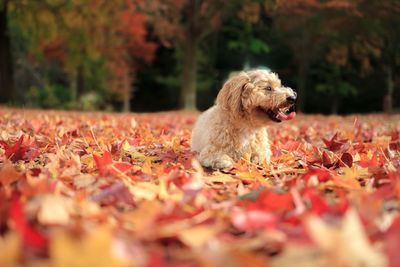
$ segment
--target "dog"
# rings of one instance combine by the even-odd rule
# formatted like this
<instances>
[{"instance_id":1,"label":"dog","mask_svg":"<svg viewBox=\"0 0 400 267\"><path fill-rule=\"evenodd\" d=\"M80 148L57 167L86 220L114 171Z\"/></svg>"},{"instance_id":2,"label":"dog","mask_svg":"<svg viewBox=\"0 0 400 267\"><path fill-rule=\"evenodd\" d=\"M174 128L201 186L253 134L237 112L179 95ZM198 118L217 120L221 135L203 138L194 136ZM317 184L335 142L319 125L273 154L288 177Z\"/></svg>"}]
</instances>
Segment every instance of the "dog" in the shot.
<instances>
[{"instance_id":1,"label":"dog","mask_svg":"<svg viewBox=\"0 0 400 267\"><path fill-rule=\"evenodd\" d=\"M248 71L243 71L235 75L226 82L218 94L214 105L199 116L195 124L192 136L192 151L200 152L198 158L201 165L210 168L223 169L232 167L232 159L237 159L244 157L247 152L250 156L250 162L257 164L269 163L272 154L266 129L272 122L279 122L292 119L296 116L295 112L288 112L295 103L297 95L290 87L283 87L277 74L267 70L257 69Z\"/></svg>"}]
</instances>

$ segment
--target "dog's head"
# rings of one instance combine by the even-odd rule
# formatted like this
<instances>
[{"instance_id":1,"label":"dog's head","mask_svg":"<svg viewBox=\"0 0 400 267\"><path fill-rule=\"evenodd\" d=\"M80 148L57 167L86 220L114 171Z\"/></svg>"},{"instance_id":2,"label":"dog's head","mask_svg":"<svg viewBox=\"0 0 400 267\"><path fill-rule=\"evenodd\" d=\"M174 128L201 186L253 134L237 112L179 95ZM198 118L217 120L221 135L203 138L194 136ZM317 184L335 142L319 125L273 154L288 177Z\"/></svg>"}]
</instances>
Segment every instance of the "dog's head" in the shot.
<instances>
[{"instance_id":1,"label":"dog's head","mask_svg":"<svg viewBox=\"0 0 400 267\"><path fill-rule=\"evenodd\" d=\"M283 87L280 80L276 74L270 71L264 70L253 70L249 71L244 71L239 73L228 80L220 91L217 97L216 105L230 112L233 117L249 119L253 122L266 123L270 121L279 122L292 119L296 116L295 112L288 113L289 109L294 105L297 95L290 87Z\"/></svg>"}]
</instances>

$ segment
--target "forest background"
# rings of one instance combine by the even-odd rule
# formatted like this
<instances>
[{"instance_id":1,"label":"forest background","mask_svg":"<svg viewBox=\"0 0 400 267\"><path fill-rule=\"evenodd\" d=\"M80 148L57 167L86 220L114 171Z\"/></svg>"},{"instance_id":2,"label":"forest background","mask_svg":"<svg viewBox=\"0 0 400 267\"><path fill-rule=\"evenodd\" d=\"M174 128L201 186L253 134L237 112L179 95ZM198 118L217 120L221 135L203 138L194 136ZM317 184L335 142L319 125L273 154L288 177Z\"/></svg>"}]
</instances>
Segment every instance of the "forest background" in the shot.
<instances>
[{"instance_id":1,"label":"forest background","mask_svg":"<svg viewBox=\"0 0 400 267\"><path fill-rule=\"evenodd\" d=\"M139 112L178 109L192 110L209 108L224 81L233 73L243 69L258 68L267 68L277 72L285 84L297 90L298 96L297 110L306 113L342 114L386 111L391 113L400 107L400 1L394 0L207 0L0 0L0 103L15 106L57 109L132 111Z\"/></svg>"}]
</instances>

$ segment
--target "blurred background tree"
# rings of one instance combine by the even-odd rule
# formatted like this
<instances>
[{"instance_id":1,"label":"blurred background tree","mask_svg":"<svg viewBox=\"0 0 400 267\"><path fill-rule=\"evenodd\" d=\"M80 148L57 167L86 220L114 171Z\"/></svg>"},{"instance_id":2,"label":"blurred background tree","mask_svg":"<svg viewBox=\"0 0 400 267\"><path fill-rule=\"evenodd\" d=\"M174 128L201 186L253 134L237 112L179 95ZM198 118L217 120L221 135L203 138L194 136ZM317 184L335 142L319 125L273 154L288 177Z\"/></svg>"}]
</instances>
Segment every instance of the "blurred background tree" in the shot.
<instances>
[{"instance_id":1,"label":"blurred background tree","mask_svg":"<svg viewBox=\"0 0 400 267\"><path fill-rule=\"evenodd\" d=\"M221 86L231 73L245 69L263 67L277 72L286 84L298 90L298 109L303 112L324 113L346 113L384 111L391 112L400 106L399 68L400 64L400 2L396 0L236 0L231 1L209 0L73 0L46 0L38 1L16 0L0 0L0 103L48 108L120 110L129 111L155 111L181 108L186 110L205 109L212 104Z\"/></svg>"}]
</instances>

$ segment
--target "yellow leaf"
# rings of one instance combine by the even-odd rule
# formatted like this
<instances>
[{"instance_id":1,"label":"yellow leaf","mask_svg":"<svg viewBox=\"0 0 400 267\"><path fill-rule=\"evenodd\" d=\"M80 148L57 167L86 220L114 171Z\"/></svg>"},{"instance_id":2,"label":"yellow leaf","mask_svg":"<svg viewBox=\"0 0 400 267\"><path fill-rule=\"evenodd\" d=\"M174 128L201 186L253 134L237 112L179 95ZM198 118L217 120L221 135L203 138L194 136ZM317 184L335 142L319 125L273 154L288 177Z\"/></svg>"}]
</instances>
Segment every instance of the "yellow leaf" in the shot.
<instances>
[{"instance_id":1,"label":"yellow leaf","mask_svg":"<svg viewBox=\"0 0 400 267\"><path fill-rule=\"evenodd\" d=\"M142 172L146 173L147 174L152 174L151 163L151 158L147 157L144 162L142 168Z\"/></svg>"},{"instance_id":2,"label":"yellow leaf","mask_svg":"<svg viewBox=\"0 0 400 267\"><path fill-rule=\"evenodd\" d=\"M128 141L125 141L122 146L122 149L125 151L129 151L131 147Z\"/></svg>"},{"instance_id":3,"label":"yellow leaf","mask_svg":"<svg viewBox=\"0 0 400 267\"><path fill-rule=\"evenodd\" d=\"M179 237L181 241L190 247L195 247L197 248L205 246L219 231L219 227L207 225L199 225L189 228L190 229L185 229L179 232Z\"/></svg>"},{"instance_id":4,"label":"yellow leaf","mask_svg":"<svg viewBox=\"0 0 400 267\"><path fill-rule=\"evenodd\" d=\"M91 233L87 234L80 238L74 236L65 232L58 232L54 234L50 247L50 255L53 262L53 266L58 267L86 267L90 266L103 267L107 267L111 266L115 267L124 266L128 266L128 264L112 255L112 238L110 230L104 227L98 227Z\"/></svg>"},{"instance_id":5,"label":"yellow leaf","mask_svg":"<svg viewBox=\"0 0 400 267\"><path fill-rule=\"evenodd\" d=\"M147 157L143 154L137 151L134 151L130 153L132 157L132 158L136 159L145 160L146 158Z\"/></svg>"},{"instance_id":6,"label":"yellow leaf","mask_svg":"<svg viewBox=\"0 0 400 267\"><path fill-rule=\"evenodd\" d=\"M254 175L249 172L239 172L235 174L241 178L248 179L252 179L252 180L254 179Z\"/></svg>"},{"instance_id":7,"label":"yellow leaf","mask_svg":"<svg viewBox=\"0 0 400 267\"><path fill-rule=\"evenodd\" d=\"M359 169L359 166L354 164L351 168L349 167L345 167L343 168L344 174L342 176L343 178L350 179L356 179L361 177L362 175L362 174Z\"/></svg>"}]
</instances>

